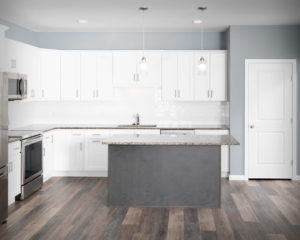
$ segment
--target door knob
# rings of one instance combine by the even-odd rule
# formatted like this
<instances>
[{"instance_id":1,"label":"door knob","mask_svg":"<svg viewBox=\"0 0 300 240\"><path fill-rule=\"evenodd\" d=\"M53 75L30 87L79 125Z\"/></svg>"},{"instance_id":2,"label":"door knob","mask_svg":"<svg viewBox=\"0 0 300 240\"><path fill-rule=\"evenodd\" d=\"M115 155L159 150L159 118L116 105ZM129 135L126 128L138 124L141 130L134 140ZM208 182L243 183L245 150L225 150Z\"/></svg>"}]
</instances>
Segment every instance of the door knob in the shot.
<instances>
[{"instance_id":1,"label":"door knob","mask_svg":"<svg viewBox=\"0 0 300 240\"><path fill-rule=\"evenodd\" d=\"M251 126L249 127L253 129L254 127L254 125L249 125Z\"/></svg>"}]
</instances>

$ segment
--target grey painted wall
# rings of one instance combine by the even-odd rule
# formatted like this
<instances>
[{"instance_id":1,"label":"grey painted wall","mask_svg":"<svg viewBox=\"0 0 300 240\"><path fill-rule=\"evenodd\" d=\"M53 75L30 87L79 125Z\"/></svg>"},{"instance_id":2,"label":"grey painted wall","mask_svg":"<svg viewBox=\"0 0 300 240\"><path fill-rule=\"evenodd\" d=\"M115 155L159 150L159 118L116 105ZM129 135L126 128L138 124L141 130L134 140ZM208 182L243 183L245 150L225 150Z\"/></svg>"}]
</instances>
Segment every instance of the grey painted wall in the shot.
<instances>
[{"instance_id":1,"label":"grey painted wall","mask_svg":"<svg viewBox=\"0 0 300 240\"><path fill-rule=\"evenodd\" d=\"M24 28L0 19L0 24L1 24L11 27L6 33L6 37L12 39L30 44L38 47L65 50L133 50L142 48L142 34L138 32L119 32L121 33L111 32L78 33L42 32L34 32ZM169 50L173 49L188 50L200 49L201 35L199 32L150 32L145 34L145 48L149 50ZM206 32L204 35L204 49L211 50L224 50L227 46L226 32Z\"/></svg>"},{"instance_id":2,"label":"grey painted wall","mask_svg":"<svg viewBox=\"0 0 300 240\"><path fill-rule=\"evenodd\" d=\"M231 156L230 161L230 170L232 175L240 175L244 174L244 115L245 83L244 79L245 73L245 59L297 59L298 92L300 93L300 83L299 85L300 75L300 26L231 26L229 30L229 55L230 97L230 125L231 133L242 144L238 147L232 147L230 152ZM298 176L300 173L300 153L298 149L298 170L297 168ZM297 137L298 139L298 146L300 143L300 127L298 127ZM300 120L300 103L298 106L298 123ZM300 99L300 94L298 96L298 104Z\"/></svg>"}]
</instances>

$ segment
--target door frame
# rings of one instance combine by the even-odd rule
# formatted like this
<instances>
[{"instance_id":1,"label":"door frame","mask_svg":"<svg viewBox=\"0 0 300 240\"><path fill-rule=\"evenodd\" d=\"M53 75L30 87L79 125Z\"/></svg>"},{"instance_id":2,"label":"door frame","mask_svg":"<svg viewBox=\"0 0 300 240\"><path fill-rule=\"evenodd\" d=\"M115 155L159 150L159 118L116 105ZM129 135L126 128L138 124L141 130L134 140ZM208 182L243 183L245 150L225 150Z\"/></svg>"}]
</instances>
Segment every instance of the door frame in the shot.
<instances>
[{"instance_id":1,"label":"door frame","mask_svg":"<svg viewBox=\"0 0 300 240\"><path fill-rule=\"evenodd\" d=\"M292 129L292 144L293 154L292 152L293 157L292 180L300 180L300 175L297 175L297 101L298 97L297 84L297 63L296 59L245 59L245 97L244 130L244 139L245 143L244 156L244 175L247 180L249 176L249 126L248 128L249 120L249 68L250 64L267 63L288 63L292 64L292 86L293 90L292 107L293 115L292 113L293 118Z\"/></svg>"}]
</instances>

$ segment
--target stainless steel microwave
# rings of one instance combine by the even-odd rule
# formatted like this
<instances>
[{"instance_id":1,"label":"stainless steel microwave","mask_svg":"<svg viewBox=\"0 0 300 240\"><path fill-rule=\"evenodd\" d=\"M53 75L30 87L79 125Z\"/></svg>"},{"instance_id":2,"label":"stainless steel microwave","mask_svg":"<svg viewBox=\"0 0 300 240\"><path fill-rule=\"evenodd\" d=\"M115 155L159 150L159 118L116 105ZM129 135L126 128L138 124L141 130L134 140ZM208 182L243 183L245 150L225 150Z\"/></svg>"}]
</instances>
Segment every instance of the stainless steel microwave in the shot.
<instances>
[{"instance_id":1,"label":"stainless steel microwave","mask_svg":"<svg viewBox=\"0 0 300 240\"><path fill-rule=\"evenodd\" d=\"M8 99L9 101L26 99L27 97L27 75L14 73L3 73L4 75L4 79L7 79L8 85Z\"/></svg>"}]
</instances>

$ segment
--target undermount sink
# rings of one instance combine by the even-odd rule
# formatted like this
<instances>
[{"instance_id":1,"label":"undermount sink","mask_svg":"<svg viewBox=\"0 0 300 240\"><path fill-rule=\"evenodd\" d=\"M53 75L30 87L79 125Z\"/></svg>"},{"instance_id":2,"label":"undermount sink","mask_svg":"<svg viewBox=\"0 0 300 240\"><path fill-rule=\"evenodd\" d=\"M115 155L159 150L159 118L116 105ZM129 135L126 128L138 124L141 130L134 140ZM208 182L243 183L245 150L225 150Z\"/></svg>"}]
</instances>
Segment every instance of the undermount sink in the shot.
<instances>
[{"instance_id":1,"label":"undermount sink","mask_svg":"<svg viewBox=\"0 0 300 240\"><path fill-rule=\"evenodd\" d=\"M157 125L149 125L139 124L141 125L134 124L130 124L126 125L126 124L124 125L118 125L117 127L132 128L146 128L157 127Z\"/></svg>"}]
</instances>

